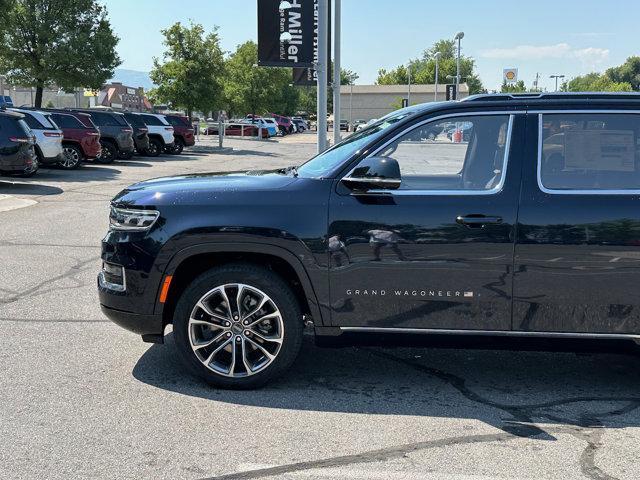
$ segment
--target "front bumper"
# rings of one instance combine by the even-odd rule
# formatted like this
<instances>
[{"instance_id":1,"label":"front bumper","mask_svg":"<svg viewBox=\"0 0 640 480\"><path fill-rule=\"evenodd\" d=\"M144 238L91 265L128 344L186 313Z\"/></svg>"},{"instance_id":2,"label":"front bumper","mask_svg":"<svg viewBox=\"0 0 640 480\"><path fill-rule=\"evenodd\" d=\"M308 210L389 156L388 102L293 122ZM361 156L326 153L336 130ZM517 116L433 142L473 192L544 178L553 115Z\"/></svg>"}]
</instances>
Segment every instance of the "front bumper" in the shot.
<instances>
[{"instance_id":1,"label":"front bumper","mask_svg":"<svg viewBox=\"0 0 640 480\"><path fill-rule=\"evenodd\" d=\"M136 334L142 335L145 340L153 341L153 343L161 343L157 340L162 338L163 333L162 316L158 315L139 314L115 309L108 307L101 303L101 310L107 318L119 326Z\"/></svg>"}]
</instances>

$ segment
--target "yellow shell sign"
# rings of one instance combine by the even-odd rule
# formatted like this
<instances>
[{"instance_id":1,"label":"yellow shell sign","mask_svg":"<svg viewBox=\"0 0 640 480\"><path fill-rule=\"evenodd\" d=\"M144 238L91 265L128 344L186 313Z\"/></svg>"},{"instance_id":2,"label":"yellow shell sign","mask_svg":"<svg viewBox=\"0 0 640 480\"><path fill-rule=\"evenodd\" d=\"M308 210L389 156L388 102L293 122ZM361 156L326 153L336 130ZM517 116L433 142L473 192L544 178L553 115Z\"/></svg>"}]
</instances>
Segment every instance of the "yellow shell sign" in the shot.
<instances>
[{"instance_id":1,"label":"yellow shell sign","mask_svg":"<svg viewBox=\"0 0 640 480\"><path fill-rule=\"evenodd\" d=\"M514 69L504 69L503 72L503 77L505 82L509 83L513 83L517 82L518 73L518 69L512 68Z\"/></svg>"}]
</instances>

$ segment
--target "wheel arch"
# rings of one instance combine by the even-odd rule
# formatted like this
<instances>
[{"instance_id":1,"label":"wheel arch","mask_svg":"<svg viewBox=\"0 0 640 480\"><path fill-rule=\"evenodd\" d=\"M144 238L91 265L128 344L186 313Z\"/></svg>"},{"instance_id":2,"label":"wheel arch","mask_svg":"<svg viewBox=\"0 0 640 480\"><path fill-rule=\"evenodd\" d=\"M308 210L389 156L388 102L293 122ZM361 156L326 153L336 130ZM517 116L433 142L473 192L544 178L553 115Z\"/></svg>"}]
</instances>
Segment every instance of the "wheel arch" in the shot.
<instances>
[{"instance_id":1,"label":"wheel arch","mask_svg":"<svg viewBox=\"0 0 640 480\"><path fill-rule=\"evenodd\" d=\"M149 140L155 139L159 141L160 141L161 145L165 147L166 143L164 139L161 134L155 133L148 133Z\"/></svg>"},{"instance_id":2,"label":"wheel arch","mask_svg":"<svg viewBox=\"0 0 640 480\"><path fill-rule=\"evenodd\" d=\"M296 297L304 314L312 317L316 324L323 324L317 296L312 283L301 261L290 251L274 245L241 243L237 244L206 244L189 247L178 252L171 260L166 268L164 278L169 275L173 276L167 299L165 304L155 303L162 308L163 328L171 323L177 302L182 293L195 277L214 267L232 263L243 262L268 268L278 274L290 286ZM156 295L156 300L160 297L162 282Z\"/></svg>"}]
</instances>

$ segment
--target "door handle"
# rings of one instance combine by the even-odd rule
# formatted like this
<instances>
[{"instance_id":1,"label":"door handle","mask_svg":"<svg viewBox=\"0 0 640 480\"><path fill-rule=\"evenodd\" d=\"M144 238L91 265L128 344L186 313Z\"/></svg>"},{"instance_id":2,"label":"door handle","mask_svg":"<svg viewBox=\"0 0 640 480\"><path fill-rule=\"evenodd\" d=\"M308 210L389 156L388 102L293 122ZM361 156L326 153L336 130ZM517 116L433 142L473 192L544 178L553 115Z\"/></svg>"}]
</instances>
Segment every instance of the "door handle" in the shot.
<instances>
[{"instance_id":1,"label":"door handle","mask_svg":"<svg viewBox=\"0 0 640 480\"><path fill-rule=\"evenodd\" d=\"M464 225L470 228L482 228L488 224L498 224L502 223L502 217L496 216L487 216L479 214L470 214L472 215L460 216L456 217L456 222L461 225Z\"/></svg>"}]
</instances>

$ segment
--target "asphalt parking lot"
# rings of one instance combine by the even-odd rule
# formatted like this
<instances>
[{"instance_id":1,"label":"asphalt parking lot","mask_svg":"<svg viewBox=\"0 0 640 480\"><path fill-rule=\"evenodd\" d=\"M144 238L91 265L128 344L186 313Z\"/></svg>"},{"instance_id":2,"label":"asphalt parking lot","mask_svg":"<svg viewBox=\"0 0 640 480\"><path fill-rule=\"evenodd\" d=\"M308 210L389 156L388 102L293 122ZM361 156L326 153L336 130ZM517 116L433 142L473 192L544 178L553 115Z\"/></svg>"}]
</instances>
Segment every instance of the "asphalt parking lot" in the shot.
<instances>
[{"instance_id":1,"label":"asphalt parking lot","mask_svg":"<svg viewBox=\"0 0 640 480\"><path fill-rule=\"evenodd\" d=\"M199 172L280 167L298 164L315 153L312 135L298 135L275 141L228 140L231 149L215 153L213 141L204 141L196 151L150 159L136 157L105 166L89 164L74 172L43 168L34 179L0 178L0 470L1 479L72 478L131 479L275 478L398 479L508 479L640 479L640 359L632 355L552 353L366 347L320 350L309 338L297 363L285 378L261 390L246 392L214 390L186 374L176 358L171 334L164 345L150 345L106 320L100 312L95 285L100 253L99 242L107 229L107 201L127 184L152 177Z\"/></svg>"}]
</instances>

